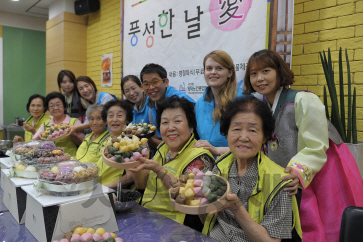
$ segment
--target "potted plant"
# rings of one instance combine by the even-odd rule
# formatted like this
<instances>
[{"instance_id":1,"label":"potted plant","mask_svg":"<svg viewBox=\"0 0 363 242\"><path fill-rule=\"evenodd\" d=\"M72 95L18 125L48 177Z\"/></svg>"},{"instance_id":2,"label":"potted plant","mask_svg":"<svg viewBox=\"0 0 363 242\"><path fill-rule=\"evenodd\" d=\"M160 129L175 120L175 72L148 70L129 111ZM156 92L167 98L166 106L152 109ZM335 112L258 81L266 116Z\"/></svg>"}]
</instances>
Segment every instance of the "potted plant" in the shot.
<instances>
[{"instance_id":1,"label":"potted plant","mask_svg":"<svg viewBox=\"0 0 363 242\"><path fill-rule=\"evenodd\" d=\"M356 90L354 87L353 96L351 90L351 81L349 60L348 58L347 49L345 49L345 53L347 69L348 93L348 103L347 107L348 111L348 116L346 121L345 112L345 103L344 99L345 95L344 91L342 51L340 47L339 54L339 95L340 93L339 104L334 77L334 71L332 65L330 49L328 49L328 58L327 58L324 50L323 53L319 52L330 96L331 102L331 116L329 114L327 98L328 100L326 88L324 85L324 103L327 117L335 127L353 155L358 165L360 172L363 178L363 147L362 143L358 144L357 135L356 110Z\"/></svg>"}]
</instances>

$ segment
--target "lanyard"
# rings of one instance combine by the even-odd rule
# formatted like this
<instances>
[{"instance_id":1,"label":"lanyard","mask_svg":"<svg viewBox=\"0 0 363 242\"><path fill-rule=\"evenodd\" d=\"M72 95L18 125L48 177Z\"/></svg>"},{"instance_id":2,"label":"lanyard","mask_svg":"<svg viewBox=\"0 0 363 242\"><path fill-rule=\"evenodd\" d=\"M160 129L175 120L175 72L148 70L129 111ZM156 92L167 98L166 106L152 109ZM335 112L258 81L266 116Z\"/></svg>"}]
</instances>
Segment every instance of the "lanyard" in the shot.
<instances>
[{"instance_id":1,"label":"lanyard","mask_svg":"<svg viewBox=\"0 0 363 242\"><path fill-rule=\"evenodd\" d=\"M67 96L68 95L65 95L66 101L68 105L68 115L71 116L71 109L72 105L73 93L69 99Z\"/></svg>"}]
</instances>

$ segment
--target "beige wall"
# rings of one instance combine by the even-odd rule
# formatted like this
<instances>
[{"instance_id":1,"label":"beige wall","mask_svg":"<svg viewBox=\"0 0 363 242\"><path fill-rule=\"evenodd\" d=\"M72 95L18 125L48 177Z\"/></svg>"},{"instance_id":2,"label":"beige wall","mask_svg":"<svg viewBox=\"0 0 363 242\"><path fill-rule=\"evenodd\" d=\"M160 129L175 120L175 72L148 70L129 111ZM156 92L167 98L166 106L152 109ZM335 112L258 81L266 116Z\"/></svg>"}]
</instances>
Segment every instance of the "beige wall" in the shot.
<instances>
[{"instance_id":1,"label":"beige wall","mask_svg":"<svg viewBox=\"0 0 363 242\"><path fill-rule=\"evenodd\" d=\"M99 2L101 3L100 10L94 13L89 14L87 33L87 74L96 84L98 90L108 92L113 94L120 98L121 96L121 54L120 34L121 30L120 7L120 0L104 0ZM113 53L113 87L101 87L101 58L103 54Z\"/></svg>"},{"instance_id":2,"label":"beige wall","mask_svg":"<svg viewBox=\"0 0 363 242\"><path fill-rule=\"evenodd\" d=\"M60 70L64 69L71 70L76 76L85 75L87 74L87 23L88 21L87 16L79 16L68 12L64 12L47 21L46 28L46 93L59 90L57 84L57 76Z\"/></svg>"},{"instance_id":3,"label":"beige wall","mask_svg":"<svg viewBox=\"0 0 363 242\"><path fill-rule=\"evenodd\" d=\"M319 55L319 51L328 50L329 47L332 52L332 59L334 63L335 78L335 82L338 83L338 51L340 47L348 49L351 72L352 88L355 87L357 92L357 118L358 140L363 141L363 0L294 0L294 20L292 69L296 76L293 88L308 90L312 91L323 99L323 87L326 83L324 74ZM347 83L347 74L344 72L344 81ZM344 61L343 65L343 69L346 73L346 63ZM345 93L347 96L347 89L345 85ZM343 60L345 59L345 55L343 51ZM347 106L347 100L345 105Z\"/></svg>"}]
</instances>

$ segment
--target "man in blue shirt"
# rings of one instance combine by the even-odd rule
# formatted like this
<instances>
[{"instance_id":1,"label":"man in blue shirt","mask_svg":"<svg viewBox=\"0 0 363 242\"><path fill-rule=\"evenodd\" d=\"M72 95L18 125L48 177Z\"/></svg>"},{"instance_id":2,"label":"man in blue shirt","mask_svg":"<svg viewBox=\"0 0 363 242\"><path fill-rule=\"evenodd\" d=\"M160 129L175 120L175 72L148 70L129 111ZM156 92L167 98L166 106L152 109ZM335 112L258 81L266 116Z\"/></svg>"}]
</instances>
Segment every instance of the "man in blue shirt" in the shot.
<instances>
[{"instance_id":1,"label":"man in blue shirt","mask_svg":"<svg viewBox=\"0 0 363 242\"><path fill-rule=\"evenodd\" d=\"M149 96L150 100L147 104L149 107L149 116L150 114L149 120L151 120L156 127L156 113L157 105L159 104L166 98L176 95L179 97L183 97L187 99L195 105L195 101L191 97L184 93L174 89L173 87L169 86L169 80L167 77L167 72L164 67L153 63L151 63L144 66L140 73L140 79L142 83L142 87L145 93ZM161 137L160 132L156 129L156 133L159 139L153 138L149 139L149 145L156 148L159 143L161 143Z\"/></svg>"}]
</instances>

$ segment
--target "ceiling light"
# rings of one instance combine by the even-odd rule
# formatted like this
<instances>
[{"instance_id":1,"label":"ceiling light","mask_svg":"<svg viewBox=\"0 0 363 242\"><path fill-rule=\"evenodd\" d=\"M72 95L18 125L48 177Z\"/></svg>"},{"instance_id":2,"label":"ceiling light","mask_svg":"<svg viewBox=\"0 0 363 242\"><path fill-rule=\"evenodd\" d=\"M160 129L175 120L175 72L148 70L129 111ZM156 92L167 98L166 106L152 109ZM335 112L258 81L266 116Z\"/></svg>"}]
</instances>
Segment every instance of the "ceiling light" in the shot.
<instances>
[{"instance_id":1,"label":"ceiling light","mask_svg":"<svg viewBox=\"0 0 363 242\"><path fill-rule=\"evenodd\" d=\"M10 0L13 1L20 1L18 0Z\"/></svg>"}]
</instances>

